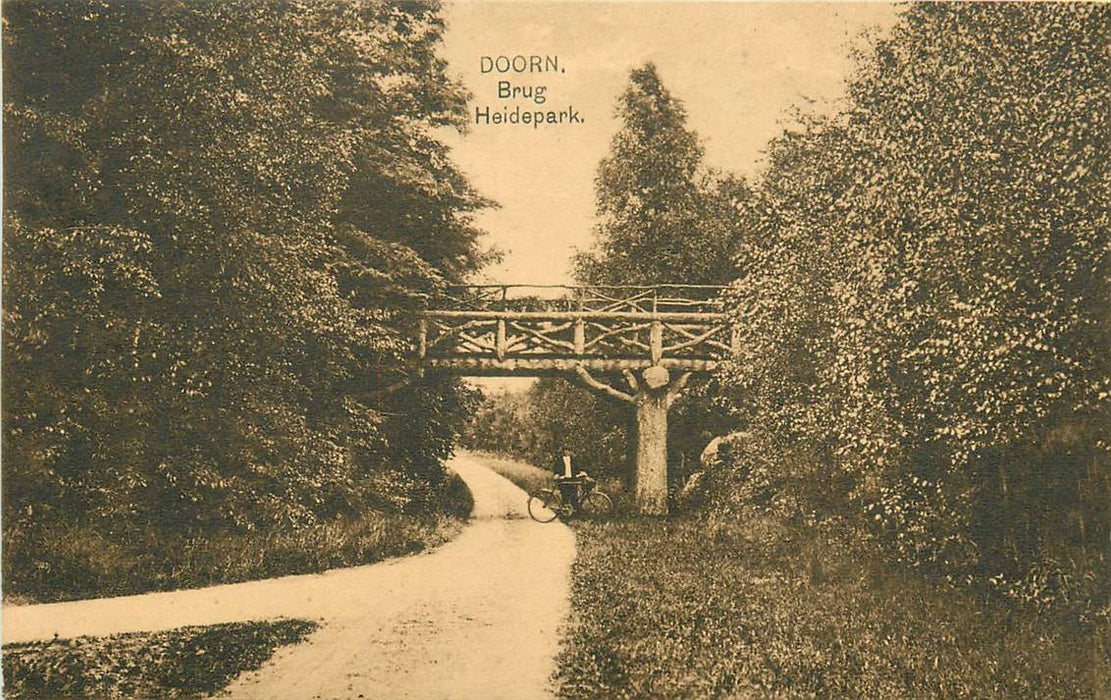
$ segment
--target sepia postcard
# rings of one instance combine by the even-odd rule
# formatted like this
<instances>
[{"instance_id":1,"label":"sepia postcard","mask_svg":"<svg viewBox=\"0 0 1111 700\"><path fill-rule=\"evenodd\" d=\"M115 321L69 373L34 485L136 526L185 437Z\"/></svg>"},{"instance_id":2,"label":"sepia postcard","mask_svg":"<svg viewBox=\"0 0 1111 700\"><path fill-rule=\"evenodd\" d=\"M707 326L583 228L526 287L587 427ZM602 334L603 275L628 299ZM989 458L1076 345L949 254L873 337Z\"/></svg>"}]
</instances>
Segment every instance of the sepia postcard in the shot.
<instances>
[{"instance_id":1,"label":"sepia postcard","mask_svg":"<svg viewBox=\"0 0 1111 700\"><path fill-rule=\"evenodd\" d=\"M3 4L2 697L19 698L495 699L873 697L1111 698L1111 242L1107 183L1111 9L1098 3L241 0L7 0Z\"/></svg>"}]
</instances>

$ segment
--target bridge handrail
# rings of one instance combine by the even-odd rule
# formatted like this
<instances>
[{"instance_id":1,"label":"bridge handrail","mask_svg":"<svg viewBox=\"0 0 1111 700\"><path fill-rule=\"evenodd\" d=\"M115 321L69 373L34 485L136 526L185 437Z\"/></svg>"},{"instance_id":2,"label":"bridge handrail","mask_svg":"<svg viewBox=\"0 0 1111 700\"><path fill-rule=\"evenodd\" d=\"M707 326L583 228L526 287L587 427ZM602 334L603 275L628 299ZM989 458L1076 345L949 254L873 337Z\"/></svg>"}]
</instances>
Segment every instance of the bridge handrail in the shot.
<instances>
[{"instance_id":1,"label":"bridge handrail","mask_svg":"<svg viewBox=\"0 0 1111 700\"><path fill-rule=\"evenodd\" d=\"M445 291L449 304L439 306L440 310L472 309L477 310L507 309L529 305L542 305L563 310L596 311L629 311L654 313L671 310L700 310L719 313L723 306L719 296L726 287L718 285L664 283L653 285L569 285L547 284L475 284L450 286ZM521 294L530 291L549 293L553 290L563 290L564 294L558 297Z\"/></svg>"}]
</instances>

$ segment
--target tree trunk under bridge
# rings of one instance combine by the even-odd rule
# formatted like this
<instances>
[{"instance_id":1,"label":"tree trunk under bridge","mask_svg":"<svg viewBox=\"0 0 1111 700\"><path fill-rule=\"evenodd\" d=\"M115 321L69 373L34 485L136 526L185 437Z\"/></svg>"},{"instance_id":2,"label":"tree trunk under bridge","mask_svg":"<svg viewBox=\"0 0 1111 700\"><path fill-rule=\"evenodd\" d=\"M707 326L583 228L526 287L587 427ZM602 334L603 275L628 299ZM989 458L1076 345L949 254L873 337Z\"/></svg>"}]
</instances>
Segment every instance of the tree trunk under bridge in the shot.
<instances>
[{"instance_id":1,"label":"tree trunk under bridge","mask_svg":"<svg viewBox=\"0 0 1111 700\"><path fill-rule=\"evenodd\" d=\"M672 382L667 369L657 364L644 370L639 380L629 369L623 372L634 394L624 392L596 379L583 367L577 367L577 374L590 388L635 406L635 437L631 434L628 439L636 441L635 460L632 483L638 509L642 514L666 515L668 511L668 466L667 462L668 410L691 376L691 372L685 372Z\"/></svg>"},{"instance_id":2,"label":"tree trunk under bridge","mask_svg":"<svg viewBox=\"0 0 1111 700\"><path fill-rule=\"evenodd\" d=\"M668 478L667 449L669 392L665 390L641 390L635 400L636 424L636 456L634 478L635 496L639 511L644 514L665 515L668 511Z\"/></svg>"}]
</instances>

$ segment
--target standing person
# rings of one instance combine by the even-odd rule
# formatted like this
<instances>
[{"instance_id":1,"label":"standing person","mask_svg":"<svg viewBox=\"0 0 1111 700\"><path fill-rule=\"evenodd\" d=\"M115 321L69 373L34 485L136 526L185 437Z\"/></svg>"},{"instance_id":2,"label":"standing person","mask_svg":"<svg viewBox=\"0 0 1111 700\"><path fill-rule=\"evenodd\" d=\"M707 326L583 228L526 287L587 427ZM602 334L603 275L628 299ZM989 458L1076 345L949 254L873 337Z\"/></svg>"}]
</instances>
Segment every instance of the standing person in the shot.
<instances>
[{"instance_id":1,"label":"standing person","mask_svg":"<svg viewBox=\"0 0 1111 700\"><path fill-rule=\"evenodd\" d=\"M573 452L568 448L564 448L553 462L552 469L557 478L569 478L573 476L572 463Z\"/></svg>"},{"instance_id":2,"label":"standing person","mask_svg":"<svg viewBox=\"0 0 1111 700\"><path fill-rule=\"evenodd\" d=\"M581 480L574 478L574 472L572 463L573 453L571 449L565 447L553 465L553 470L556 474L556 483L566 504L577 510L581 499Z\"/></svg>"}]
</instances>

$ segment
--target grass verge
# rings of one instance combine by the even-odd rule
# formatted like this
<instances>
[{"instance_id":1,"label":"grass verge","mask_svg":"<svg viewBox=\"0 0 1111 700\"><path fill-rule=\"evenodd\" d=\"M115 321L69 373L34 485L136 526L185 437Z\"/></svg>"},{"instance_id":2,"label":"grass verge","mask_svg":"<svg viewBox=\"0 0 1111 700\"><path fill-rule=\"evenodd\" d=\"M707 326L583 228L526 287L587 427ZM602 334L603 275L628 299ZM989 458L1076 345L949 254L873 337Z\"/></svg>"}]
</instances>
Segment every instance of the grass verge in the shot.
<instances>
[{"instance_id":1,"label":"grass verge","mask_svg":"<svg viewBox=\"0 0 1111 700\"><path fill-rule=\"evenodd\" d=\"M82 523L57 523L43 527L31 538L6 538L3 554L5 603L27 604L193 588L367 564L436 547L455 537L474 505L469 490L455 475L437 512L428 515L368 511L358 517L339 518L304 527L280 527L263 531L214 533L204 536L189 536L164 530L123 533L104 532Z\"/></svg>"},{"instance_id":2,"label":"grass verge","mask_svg":"<svg viewBox=\"0 0 1111 700\"><path fill-rule=\"evenodd\" d=\"M608 523L575 523L579 554L573 568L572 618L559 661L560 695L566 698L848 697L1111 697L1111 626L1080 626L924 582L913 575L895 575L830 541L794 533L721 530L698 520L633 519Z\"/></svg>"},{"instance_id":3,"label":"grass verge","mask_svg":"<svg viewBox=\"0 0 1111 700\"><path fill-rule=\"evenodd\" d=\"M547 470L538 468L520 461L485 452L470 452L471 456L495 472L509 480L528 493L544 488L550 488L554 486L554 474Z\"/></svg>"},{"instance_id":4,"label":"grass verge","mask_svg":"<svg viewBox=\"0 0 1111 700\"><path fill-rule=\"evenodd\" d=\"M69 640L3 645L4 698L197 698L219 691L241 672L258 668L281 646L301 642L317 628L316 623L300 620L282 620L270 622L225 624L201 627L188 627L164 632L123 634L100 638L85 637Z\"/></svg>"}]
</instances>

